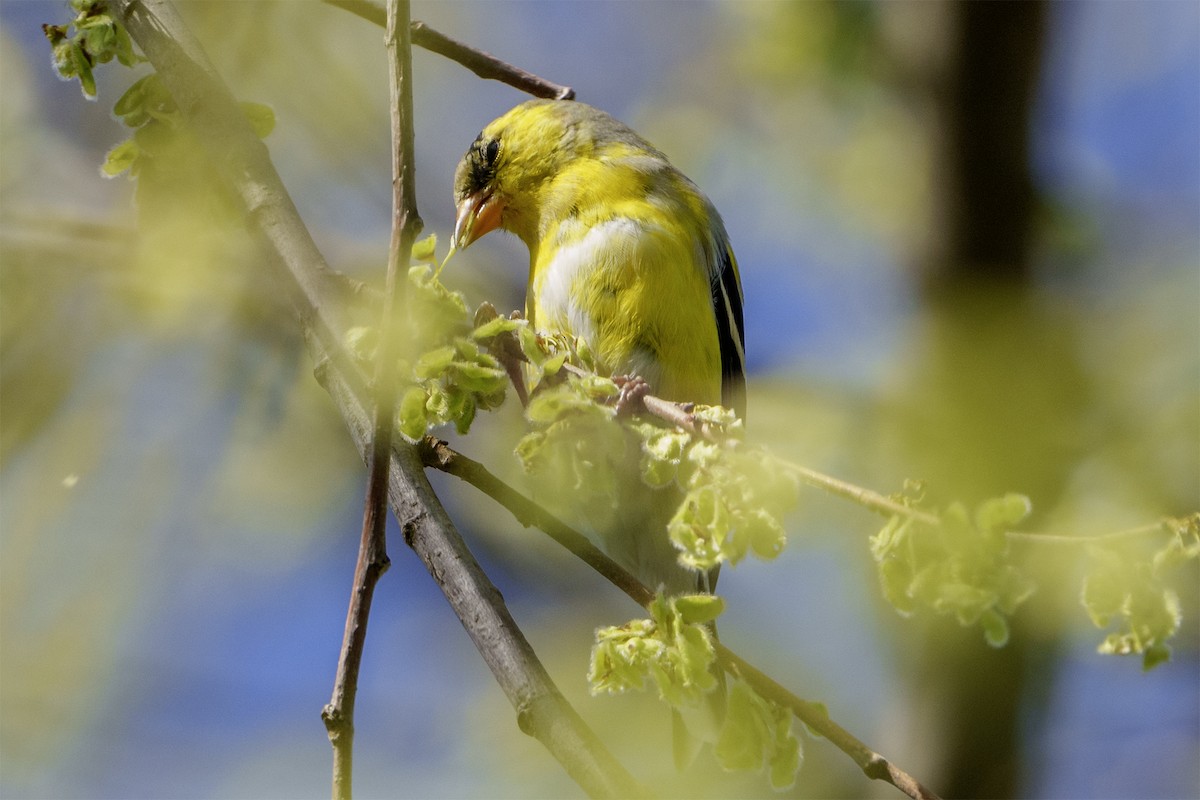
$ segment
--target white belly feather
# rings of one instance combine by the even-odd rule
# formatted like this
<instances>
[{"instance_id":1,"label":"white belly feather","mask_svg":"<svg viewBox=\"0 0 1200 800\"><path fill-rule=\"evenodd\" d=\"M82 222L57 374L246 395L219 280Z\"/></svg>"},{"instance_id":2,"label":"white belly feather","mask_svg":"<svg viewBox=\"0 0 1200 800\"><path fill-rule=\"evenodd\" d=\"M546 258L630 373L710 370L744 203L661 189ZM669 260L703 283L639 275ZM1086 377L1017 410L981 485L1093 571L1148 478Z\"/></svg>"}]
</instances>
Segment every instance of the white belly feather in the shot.
<instances>
[{"instance_id":1,"label":"white belly feather","mask_svg":"<svg viewBox=\"0 0 1200 800\"><path fill-rule=\"evenodd\" d=\"M595 324L589 313L580 305L579 300L583 293L576 289L578 282L590 280L592 272L621 268L622 255L625 259L633 257L636 239L643 234L643 225L633 220L623 217L610 220L592 227L577 241L559 246L552 261L542 271L536 290L539 315L538 325L551 330L562 330L591 343L595 341ZM558 239L571 238L578 229L577 225L560 229Z\"/></svg>"}]
</instances>

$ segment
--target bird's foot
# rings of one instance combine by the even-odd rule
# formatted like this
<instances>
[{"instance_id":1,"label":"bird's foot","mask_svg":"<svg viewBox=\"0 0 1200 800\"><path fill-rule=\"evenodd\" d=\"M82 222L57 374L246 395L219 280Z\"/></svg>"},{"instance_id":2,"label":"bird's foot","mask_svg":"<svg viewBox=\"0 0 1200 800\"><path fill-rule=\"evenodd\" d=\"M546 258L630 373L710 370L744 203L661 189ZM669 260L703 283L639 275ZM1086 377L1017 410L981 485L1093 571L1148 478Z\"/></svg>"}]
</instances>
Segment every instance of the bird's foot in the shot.
<instances>
[{"instance_id":1,"label":"bird's foot","mask_svg":"<svg viewBox=\"0 0 1200 800\"><path fill-rule=\"evenodd\" d=\"M643 400L650 392L651 387L647 381L636 375L621 375L611 378L618 387L619 393L615 405L616 411L618 416L626 417L646 410Z\"/></svg>"}]
</instances>

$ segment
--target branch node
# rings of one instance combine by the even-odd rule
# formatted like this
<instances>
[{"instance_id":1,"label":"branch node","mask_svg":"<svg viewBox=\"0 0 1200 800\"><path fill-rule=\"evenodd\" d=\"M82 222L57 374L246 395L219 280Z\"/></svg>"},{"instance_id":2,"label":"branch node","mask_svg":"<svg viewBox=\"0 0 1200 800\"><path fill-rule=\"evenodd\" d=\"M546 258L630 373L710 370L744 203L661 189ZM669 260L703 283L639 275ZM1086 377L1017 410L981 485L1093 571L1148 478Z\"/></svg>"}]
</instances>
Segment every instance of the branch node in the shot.
<instances>
[{"instance_id":1,"label":"branch node","mask_svg":"<svg viewBox=\"0 0 1200 800\"><path fill-rule=\"evenodd\" d=\"M368 568L372 575L372 580L377 581L385 573L387 572L391 565L391 561L386 552L379 553L376 548L372 547L369 557Z\"/></svg>"},{"instance_id":2,"label":"branch node","mask_svg":"<svg viewBox=\"0 0 1200 800\"><path fill-rule=\"evenodd\" d=\"M516 719L518 727L525 735L533 736L535 729L535 717L530 702L523 702L516 710Z\"/></svg>"},{"instance_id":3,"label":"branch node","mask_svg":"<svg viewBox=\"0 0 1200 800\"><path fill-rule=\"evenodd\" d=\"M402 523L401 529L404 542L411 550L414 546L414 539L419 531L419 527L413 519Z\"/></svg>"},{"instance_id":4,"label":"branch node","mask_svg":"<svg viewBox=\"0 0 1200 800\"><path fill-rule=\"evenodd\" d=\"M426 435L416 445L417 451L423 466L427 468L432 468L447 471L453 460L455 454L446 441L431 435Z\"/></svg>"},{"instance_id":5,"label":"branch node","mask_svg":"<svg viewBox=\"0 0 1200 800\"><path fill-rule=\"evenodd\" d=\"M889 781L891 776L890 767L890 763L884 758L878 754L873 753L871 757L862 767L864 774L872 779L879 780Z\"/></svg>"},{"instance_id":6,"label":"branch node","mask_svg":"<svg viewBox=\"0 0 1200 800\"><path fill-rule=\"evenodd\" d=\"M345 735L352 735L353 728L343 711L332 703L324 705L321 714L322 719L329 735L330 741L335 742Z\"/></svg>"}]
</instances>

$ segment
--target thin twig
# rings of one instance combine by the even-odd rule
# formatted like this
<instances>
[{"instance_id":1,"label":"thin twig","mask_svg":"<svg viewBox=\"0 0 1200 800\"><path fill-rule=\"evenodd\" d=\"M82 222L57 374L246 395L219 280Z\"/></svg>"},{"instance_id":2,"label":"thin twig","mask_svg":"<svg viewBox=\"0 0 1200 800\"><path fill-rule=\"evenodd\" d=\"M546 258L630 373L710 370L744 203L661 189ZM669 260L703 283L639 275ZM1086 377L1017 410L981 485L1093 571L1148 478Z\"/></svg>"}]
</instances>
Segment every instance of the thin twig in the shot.
<instances>
[{"instance_id":1,"label":"thin twig","mask_svg":"<svg viewBox=\"0 0 1200 800\"><path fill-rule=\"evenodd\" d=\"M1108 543L1122 539L1135 538L1155 533L1162 533L1166 531L1165 520L1155 522L1104 534L1072 534L1017 531L1009 531L1004 535L1011 540L1028 543L1036 543L1074 545L1083 545Z\"/></svg>"},{"instance_id":2,"label":"thin twig","mask_svg":"<svg viewBox=\"0 0 1200 800\"><path fill-rule=\"evenodd\" d=\"M535 97L565 100L574 99L575 93L572 88L554 83L512 65L498 58L445 35L418 20L411 22L412 43L425 49L448 58L465 67L481 78L500 81ZM386 13L382 6L371 0L324 0L328 4L341 8L377 25L386 25Z\"/></svg>"},{"instance_id":3,"label":"thin twig","mask_svg":"<svg viewBox=\"0 0 1200 800\"><path fill-rule=\"evenodd\" d=\"M903 504L872 490L861 487L797 464L788 464L786 468L800 480L809 485L850 500L876 513L886 516L901 515L929 525L941 524L939 518L935 515ZM649 414L681 429L715 443L731 446L740 441L727 435L717 426L711 425L693 412L694 404L669 401L647 393L640 400ZM571 364L566 364L563 368L582 377L590 373Z\"/></svg>"},{"instance_id":4,"label":"thin twig","mask_svg":"<svg viewBox=\"0 0 1200 800\"><path fill-rule=\"evenodd\" d=\"M419 453L424 465L458 477L501 504L523 525L537 527L602 575L644 609L654 598L654 593L577 531L498 478L480 463L456 451L443 441L428 435L419 445ZM805 725L828 740L852 759L868 777L889 783L915 800L935 800L937 796L909 774L870 748L832 720L823 705L801 699L722 644L716 643L718 662L728 673L744 681L761 695L790 710Z\"/></svg>"},{"instance_id":5,"label":"thin twig","mask_svg":"<svg viewBox=\"0 0 1200 800\"><path fill-rule=\"evenodd\" d=\"M321 381L331 395L364 461L370 445L371 417L363 402L367 379L345 355L341 302L347 301L346 282L328 268L274 168L268 154L199 45L169 2L162 0L109 0L109 6L155 69L216 168L243 203L249 228L259 237L271 266L283 269L280 287L291 292ZM636 797L645 793L562 696L506 608L503 599L471 555L429 483L411 445L394 440L389 480L391 505L410 546L434 578L514 708L521 730L538 739L588 795L603 797Z\"/></svg>"},{"instance_id":6,"label":"thin twig","mask_svg":"<svg viewBox=\"0 0 1200 800\"><path fill-rule=\"evenodd\" d=\"M642 398L642 402L648 412L671 424L691 433L713 441L726 441L731 443L737 440L723 437L719 429L698 418L692 410L693 404L689 403L683 404L665 400L654 395L647 395Z\"/></svg>"},{"instance_id":7,"label":"thin twig","mask_svg":"<svg viewBox=\"0 0 1200 800\"><path fill-rule=\"evenodd\" d=\"M368 477L359 550L332 698L322 714L334 753L333 790L334 800L351 800L352 790L354 715L359 673L375 585L390 564L386 549L387 495L396 404L396 382L393 374L396 361L397 321L404 306L405 267L411 260L412 246L423 225L415 204L414 134L412 120L411 53L408 0L388 0L386 38L390 79L390 111L393 148L393 216L381 326L382 342L375 367L372 445L367 456Z\"/></svg>"},{"instance_id":8,"label":"thin twig","mask_svg":"<svg viewBox=\"0 0 1200 800\"><path fill-rule=\"evenodd\" d=\"M797 464L788 464L786 468L804 483L852 501L876 513L886 516L901 515L932 526L940 523L937 516L905 505L872 490L861 487ZM688 404L673 403L654 396L646 396L643 400L646 409L652 414L682 429L711 441L721 443L738 441L726 436L717 428L697 418Z\"/></svg>"},{"instance_id":9,"label":"thin twig","mask_svg":"<svg viewBox=\"0 0 1200 800\"><path fill-rule=\"evenodd\" d=\"M716 443L732 446L737 440L728 436L717 427L705 422L694 413L695 404L690 402L683 403L666 400L649 393L652 388L643 383L644 393L638 391L634 413L643 410L650 415L678 428ZM594 373L570 363L565 363L562 369L579 377L588 377ZM636 380L627 376L616 376L612 379L620 386L625 382Z\"/></svg>"},{"instance_id":10,"label":"thin twig","mask_svg":"<svg viewBox=\"0 0 1200 800\"><path fill-rule=\"evenodd\" d=\"M564 100L573 100L576 94L571 87L559 85L509 64L488 53L478 50L441 33L418 21L413 23L413 41L423 48L444 56L462 65L481 78L499 81L537 97Z\"/></svg>"},{"instance_id":11,"label":"thin twig","mask_svg":"<svg viewBox=\"0 0 1200 800\"><path fill-rule=\"evenodd\" d=\"M897 515L907 517L929 525L937 525L941 522L936 515L905 505L876 492L792 463L788 468L804 483L824 490L830 493L853 501L878 514L889 517Z\"/></svg>"}]
</instances>

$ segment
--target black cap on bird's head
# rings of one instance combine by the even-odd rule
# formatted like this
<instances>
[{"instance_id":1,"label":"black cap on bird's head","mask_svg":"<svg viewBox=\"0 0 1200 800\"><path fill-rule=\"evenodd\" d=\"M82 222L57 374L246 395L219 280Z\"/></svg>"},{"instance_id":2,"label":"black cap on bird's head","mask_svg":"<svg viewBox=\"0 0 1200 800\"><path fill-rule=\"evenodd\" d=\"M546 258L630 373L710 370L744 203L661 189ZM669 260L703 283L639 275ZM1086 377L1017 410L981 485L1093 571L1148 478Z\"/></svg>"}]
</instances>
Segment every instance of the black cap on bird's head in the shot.
<instances>
[{"instance_id":1,"label":"black cap on bird's head","mask_svg":"<svg viewBox=\"0 0 1200 800\"><path fill-rule=\"evenodd\" d=\"M454 182L454 198L457 210L453 245L464 248L491 230L502 228L516 234L528 244L535 238L543 187L570 162L593 153L596 133L605 129L604 121L619 125L603 112L581 103L557 100L531 100L515 107L486 126L472 144L457 167Z\"/></svg>"},{"instance_id":2,"label":"black cap on bird's head","mask_svg":"<svg viewBox=\"0 0 1200 800\"><path fill-rule=\"evenodd\" d=\"M457 210L453 245L462 249L493 229L502 228L518 235L529 245L536 239L544 187L574 162L595 157L600 150L615 147L647 157L654 167L668 167L665 157L626 126L600 110L576 101L554 100L531 100L515 107L486 126L471 145L456 169L453 194Z\"/></svg>"}]
</instances>

